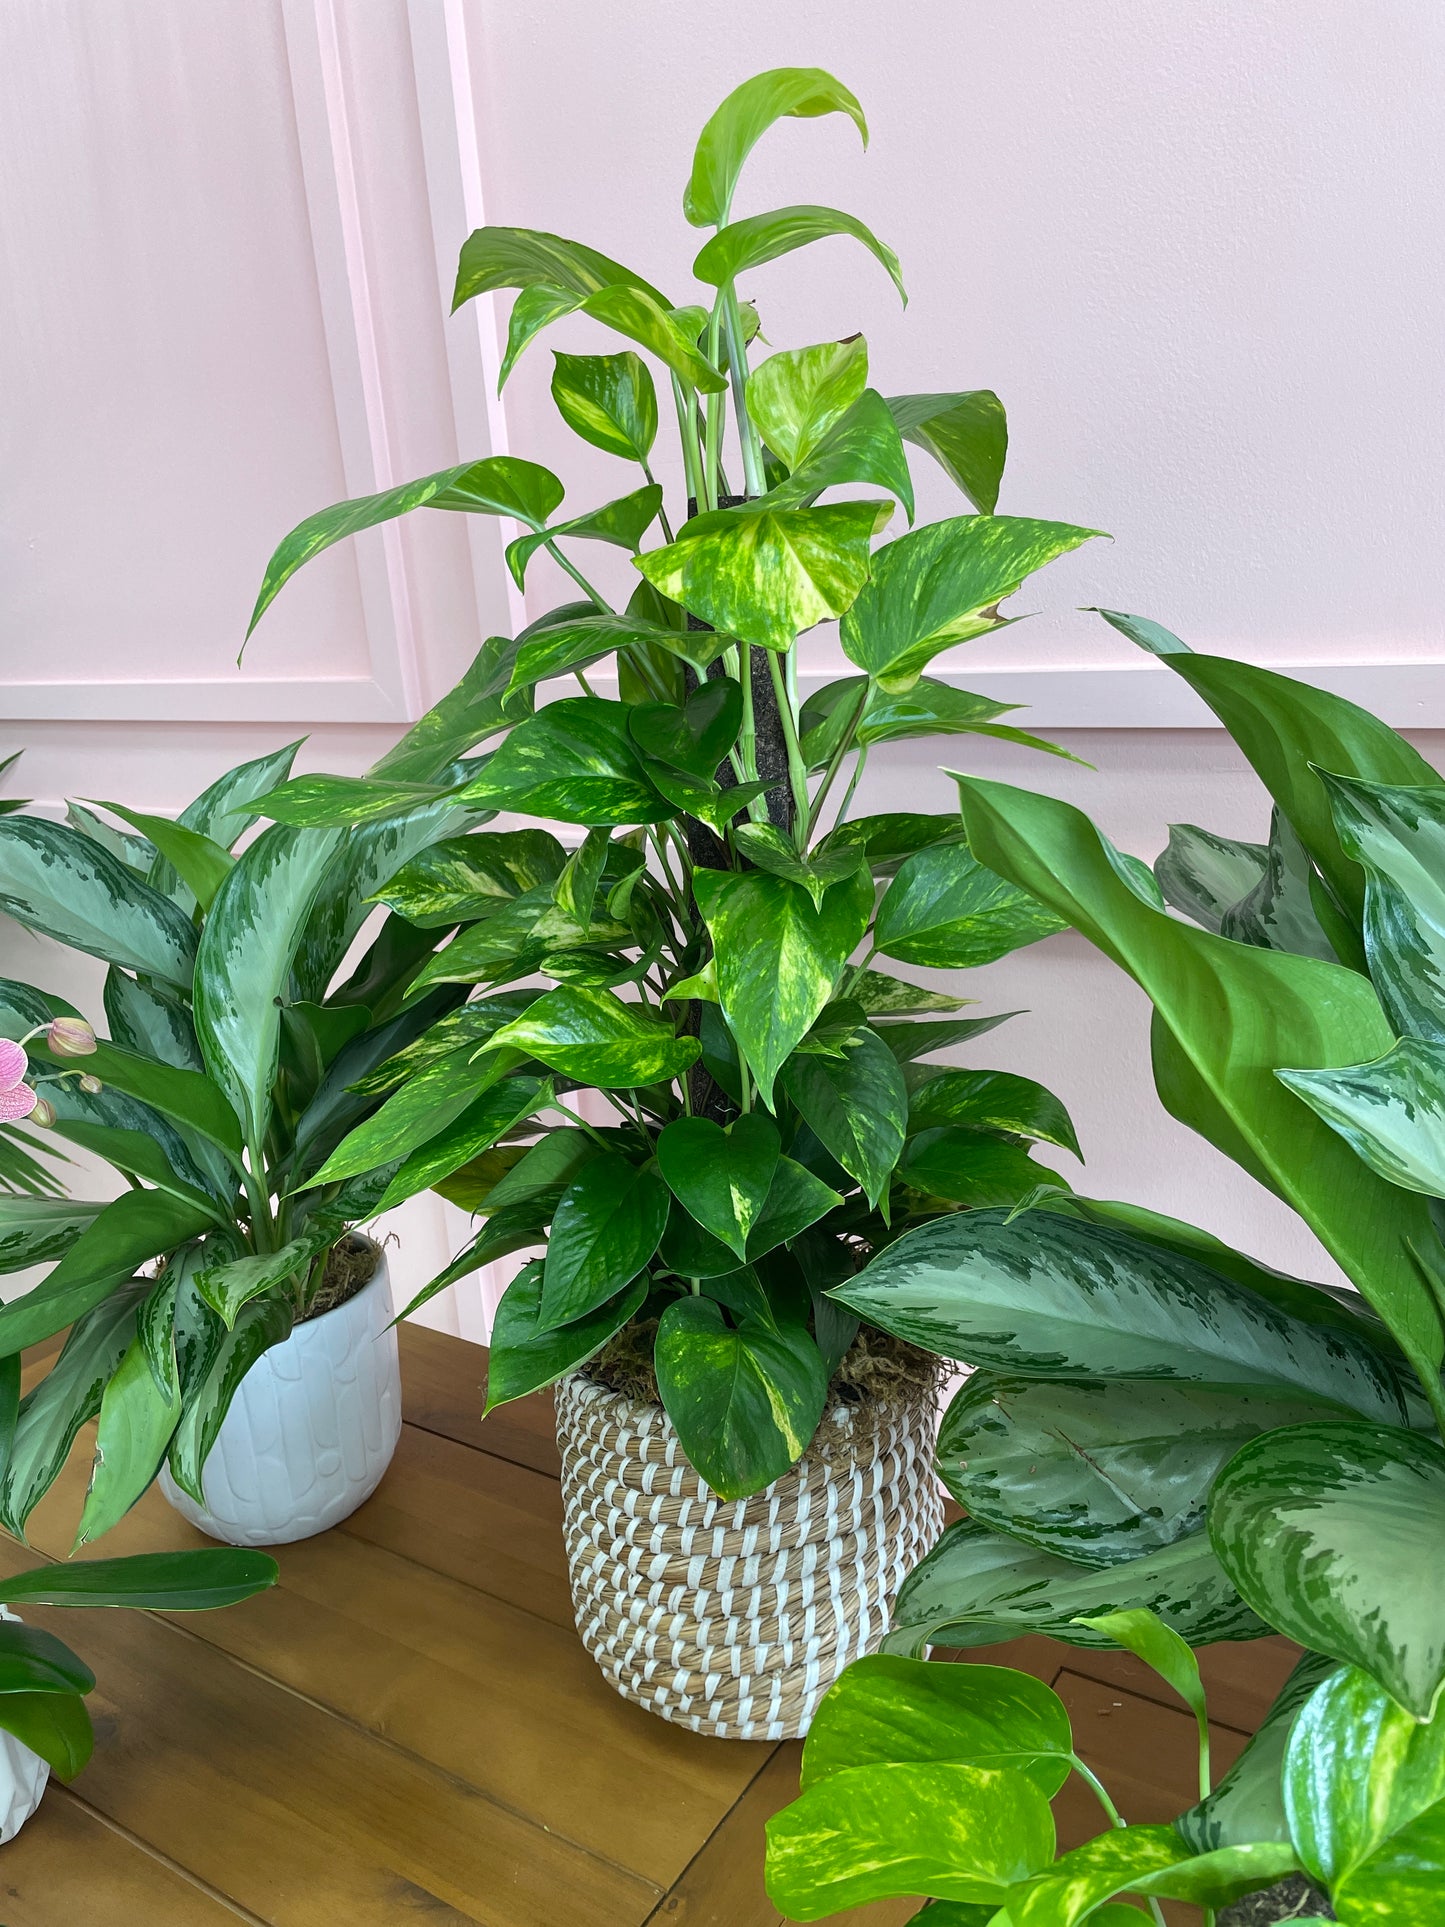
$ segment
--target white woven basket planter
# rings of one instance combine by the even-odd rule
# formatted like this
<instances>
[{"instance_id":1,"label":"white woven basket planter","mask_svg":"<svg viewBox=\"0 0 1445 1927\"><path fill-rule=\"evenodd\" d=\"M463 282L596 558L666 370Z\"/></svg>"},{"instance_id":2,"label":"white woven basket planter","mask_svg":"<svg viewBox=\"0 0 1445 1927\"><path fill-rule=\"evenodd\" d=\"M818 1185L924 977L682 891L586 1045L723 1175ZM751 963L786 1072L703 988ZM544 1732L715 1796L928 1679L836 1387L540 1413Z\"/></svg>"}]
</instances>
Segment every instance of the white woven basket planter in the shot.
<instances>
[{"instance_id":1,"label":"white woven basket planter","mask_svg":"<svg viewBox=\"0 0 1445 1927\"><path fill-rule=\"evenodd\" d=\"M903 1578L942 1531L942 1498L932 1470L935 1403L928 1389L862 1406L834 1405L804 1460L765 1491L742 1501L720 1501L694 1472L661 1405L640 1402L574 1375L556 1388L565 1536L576 1621L583 1643L618 1693L673 1722L716 1737L774 1740L804 1735L820 1698L849 1662L876 1648L886 1630L891 1602Z\"/></svg>"}]
</instances>

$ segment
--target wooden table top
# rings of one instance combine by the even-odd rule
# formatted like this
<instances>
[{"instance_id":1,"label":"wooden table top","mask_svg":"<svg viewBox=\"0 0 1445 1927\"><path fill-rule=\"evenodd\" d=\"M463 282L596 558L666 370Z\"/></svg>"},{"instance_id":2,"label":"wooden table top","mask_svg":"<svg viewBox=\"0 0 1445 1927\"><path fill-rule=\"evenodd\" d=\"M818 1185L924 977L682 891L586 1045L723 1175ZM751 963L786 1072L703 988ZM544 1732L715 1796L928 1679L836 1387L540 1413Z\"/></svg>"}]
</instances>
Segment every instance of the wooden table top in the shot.
<instances>
[{"instance_id":1,"label":"wooden table top","mask_svg":"<svg viewBox=\"0 0 1445 1927\"><path fill-rule=\"evenodd\" d=\"M573 1626L561 1540L557 1458L549 1397L534 1397L480 1421L485 1352L463 1341L412 1326L401 1330L405 1423L395 1461L377 1494L337 1530L277 1551L282 1578L273 1591L225 1611L190 1615L26 1611L63 1635L95 1669L96 1756L71 1788L52 1783L39 1812L0 1854L0 1927L218 1927L237 1920L280 1927L387 1927L475 1923L506 1927L778 1927L762 1885L764 1820L796 1793L799 1745L705 1739L674 1727L616 1697L582 1649ZM1189 1802L1193 1721L1135 1661L1029 1640L975 1656L1025 1666L1054 1681L1073 1711L1082 1749L1133 1820L1165 1818ZM1290 1649L1274 1641L1206 1654L1221 1763L1234 1757L1289 1668ZM100 1556L207 1543L153 1491L98 1548ZM88 1427L64 1476L30 1523L36 1552L66 1555L92 1453ZM835 1917L853 1927L896 1927L917 1905L899 1901ZM1097 1816L1067 1793L1059 1807L1062 1833L1096 1832ZM34 1554L0 1538L0 1571L33 1563Z\"/></svg>"}]
</instances>

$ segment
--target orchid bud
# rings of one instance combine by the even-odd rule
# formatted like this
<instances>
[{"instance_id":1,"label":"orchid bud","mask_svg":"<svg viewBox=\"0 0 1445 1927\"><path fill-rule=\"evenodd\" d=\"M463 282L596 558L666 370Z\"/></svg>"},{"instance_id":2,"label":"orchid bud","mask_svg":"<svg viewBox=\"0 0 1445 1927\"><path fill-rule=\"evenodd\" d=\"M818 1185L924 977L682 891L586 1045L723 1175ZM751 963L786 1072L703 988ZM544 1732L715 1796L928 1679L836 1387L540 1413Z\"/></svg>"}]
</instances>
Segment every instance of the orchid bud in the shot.
<instances>
[{"instance_id":1,"label":"orchid bud","mask_svg":"<svg viewBox=\"0 0 1445 1927\"><path fill-rule=\"evenodd\" d=\"M104 1088L102 1081L98 1078L91 1074L84 1074L79 1079L79 1089L87 1095L95 1095L101 1093Z\"/></svg>"},{"instance_id":2,"label":"orchid bud","mask_svg":"<svg viewBox=\"0 0 1445 1927\"><path fill-rule=\"evenodd\" d=\"M55 1056L74 1057L92 1054L97 1050L97 1040L91 1025L82 1019L73 1017L59 1017L52 1021L46 1032L47 1047Z\"/></svg>"},{"instance_id":3,"label":"orchid bud","mask_svg":"<svg viewBox=\"0 0 1445 1927\"><path fill-rule=\"evenodd\" d=\"M56 1112L53 1105L45 1098L38 1098L28 1115L28 1121L33 1125L43 1128L51 1128L56 1120Z\"/></svg>"}]
</instances>

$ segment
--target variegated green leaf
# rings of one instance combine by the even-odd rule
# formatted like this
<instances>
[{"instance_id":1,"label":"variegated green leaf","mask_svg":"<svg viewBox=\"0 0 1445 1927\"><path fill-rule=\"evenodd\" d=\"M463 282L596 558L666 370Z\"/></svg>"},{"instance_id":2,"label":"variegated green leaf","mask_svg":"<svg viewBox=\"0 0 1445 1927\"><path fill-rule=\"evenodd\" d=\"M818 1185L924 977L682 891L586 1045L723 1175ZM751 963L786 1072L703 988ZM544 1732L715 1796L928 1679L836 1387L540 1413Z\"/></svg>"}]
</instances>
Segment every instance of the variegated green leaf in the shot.
<instances>
[{"instance_id":1,"label":"variegated green leaf","mask_svg":"<svg viewBox=\"0 0 1445 1927\"><path fill-rule=\"evenodd\" d=\"M487 227L473 231L461 248L452 312L478 294L509 288L524 289L542 284L584 296L617 283L640 288L662 302L659 292L622 265L595 250L544 231L523 228Z\"/></svg>"},{"instance_id":2,"label":"variegated green leaf","mask_svg":"<svg viewBox=\"0 0 1445 1927\"><path fill-rule=\"evenodd\" d=\"M853 94L824 69L782 66L753 76L732 91L708 119L699 137L683 201L684 215L693 226L721 226L727 220L736 183L750 151L765 131L783 117L810 118L841 111L854 121L866 146L867 128L861 106Z\"/></svg>"},{"instance_id":3,"label":"variegated green leaf","mask_svg":"<svg viewBox=\"0 0 1445 1927\"><path fill-rule=\"evenodd\" d=\"M1265 868L1256 885L1225 911L1220 921L1220 934L1233 941L1335 961L1336 952L1317 915L1311 889L1313 871L1309 856L1287 819L1277 809L1273 812Z\"/></svg>"},{"instance_id":4,"label":"variegated green leaf","mask_svg":"<svg viewBox=\"0 0 1445 1927\"><path fill-rule=\"evenodd\" d=\"M1219 934L1225 914L1258 887L1265 875L1270 856L1268 846L1235 841L1189 824L1171 824L1167 847L1154 864L1154 873L1165 901L1204 928Z\"/></svg>"},{"instance_id":5,"label":"variegated green leaf","mask_svg":"<svg viewBox=\"0 0 1445 1927\"><path fill-rule=\"evenodd\" d=\"M907 299L897 256L861 220L840 210L805 203L739 219L720 229L700 250L692 266L697 279L719 288L753 269L815 241L842 235L858 240L885 268L903 300Z\"/></svg>"},{"instance_id":6,"label":"variegated green leaf","mask_svg":"<svg viewBox=\"0 0 1445 1927\"><path fill-rule=\"evenodd\" d=\"M556 353L550 392L564 420L584 440L608 453L646 465L659 426L656 393L651 373L636 354L629 352L618 355L580 356Z\"/></svg>"},{"instance_id":7,"label":"variegated green leaf","mask_svg":"<svg viewBox=\"0 0 1445 1927\"><path fill-rule=\"evenodd\" d=\"M1365 871L1364 941L1371 978L1388 1016L1402 1037L1420 1037L1445 1046L1445 787L1393 787L1321 772L1342 849Z\"/></svg>"},{"instance_id":8,"label":"variegated green leaf","mask_svg":"<svg viewBox=\"0 0 1445 1927\"><path fill-rule=\"evenodd\" d=\"M747 402L752 420L767 444L791 471L799 467L837 421L846 415L867 388L868 368L867 344L860 335L849 339L770 355L747 379Z\"/></svg>"},{"instance_id":9,"label":"variegated green leaf","mask_svg":"<svg viewBox=\"0 0 1445 1927\"><path fill-rule=\"evenodd\" d=\"M1280 1081L1299 1096L1387 1182L1436 1198L1445 1197L1445 1041L1406 1038L1376 1062L1334 1070L1277 1072Z\"/></svg>"},{"instance_id":10,"label":"variegated green leaf","mask_svg":"<svg viewBox=\"0 0 1445 1927\"><path fill-rule=\"evenodd\" d=\"M608 991L565 985L540 997L524 1014L496 1032L485 1047L490 1052L504 1047L521 1050L562 1074L604 1090L641 1087L678 1076L698 1057L697 1039L676 1034L670 1022L654 1016L645 1006L625 1002Z\"/></svg>"},{"instance_id":11,"label":"variegated green leaf","mask_svg":"<svg viewBox=\"0 0 1445 1927\"><path fill-rule=\"evenodd\" d=\"M28 928L91 955L189 990L191 985L197 939L190 919L99 844L69 827L40 818L14 815L0 818L0 908Z\"/></svg>"},{"instance_id":12,"label":"variegated green leaf","mask_svg":"<svg viewBox=\"0 0 1445 1927\"><path fill-rule=\"evenodd\" d=\"M994 513L1009 443L1004 406L990 390L968 392L897 396L888 398L888 406L903 437L933 455L953 481L984 515Z\"/></svg>"},{"instance_id":13,"label":"variegated green leaf","mask_svg":"<svg viewBox=\"0 0 1445 1927\"><path fill-rule=\"evenodd\" d=\"M74 1199L10 1195L0 1195L0 1274L59 1259L93 1221L103 1205Z\"/></svg>"}]
</instances>

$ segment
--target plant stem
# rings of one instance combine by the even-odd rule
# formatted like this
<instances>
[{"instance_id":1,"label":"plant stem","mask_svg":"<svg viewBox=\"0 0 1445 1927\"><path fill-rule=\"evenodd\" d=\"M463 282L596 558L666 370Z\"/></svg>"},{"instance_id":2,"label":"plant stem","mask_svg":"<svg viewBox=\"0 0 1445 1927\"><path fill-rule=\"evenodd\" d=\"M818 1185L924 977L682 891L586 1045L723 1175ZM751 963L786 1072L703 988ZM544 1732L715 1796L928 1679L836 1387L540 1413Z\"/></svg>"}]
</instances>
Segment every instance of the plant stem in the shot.
<instances>
[{"instance_id":1,"label":"plant stem","mask_svg":"<svg viewBox=\"0 0 1445 1927\"><path fill-rule=\"evenodd\" d=\"M1082 1760L1077 1754L1071 1754L1069 1763L1094 1793L1109 1820L1112 1827L1122 1829L1127 1825L1102 1782Z\"/></svg>"},{"instance_id":2,"label":"plant stem","mask_svg":"<svg viewBox=\"0 0 1445 1927\"><path fill-rule=\"evenodd\" d=\"M685 484L689 498L701 505L703 500L701 452L697 432L696 408L692 390L686 386L675 372L672 376L672 386L684 466Z\"/></svg>"},{"instance_id":3,"label":"plant stem","mask_svg":"<svg viewBox=\"0 0 1445 1927\"><path fill-rule=\"evenodd\" d=\"M545 1108L557 1111L578 1126L604 1149L611 1148L598 1129L587 1120L571 1110L564 1104L554 1097Z\"/></svg>"},{"instance_id":4,"label":"plant stem","mask_svg":"<svg viewBox=\"0 0 1445 1927\"><path fill-rule=\"evenodd\" d=\"M858 751L857 759L842 801L834 821L834 829L845 820L866 764L868 753L866 744Z\"/></svg>"},{"instance_id":5,"label":"plant stem","mask_svg":"<svg viewBox=\"0 0 1445 1927\"><path fill-rule=\"evenodd\" d=\"M664 503L660 501L658 509L658 519L667 544L674 542L674 533L668 518ZM648 484L656 486L656 480L649 465L646 460L642 460L641 465Z\"/></svg>"},{"instance_id":6,"label":"plant stem","mask_svg":"<svg viewBox=\"0 0 1445 1927\"><path fill-rule=\"evenodd\" d=\"M809 826L810 838L820 819L823 806L844 759L852 748L855 735L867 705L871 686L866 680L857 700L854 713L845 732L827 765L822 782L814 799Z\"/></svg>"},{"instance_id":7,"label":"plant stem","mask_svg":"<svg viewBox=\"0 0 1445 1927\"><path fill-rule=\"evenodd\" d=\"M602 613L614 613L609 603L566 557L554 541L550 537L544 546L555 561Z\"/></svg>"},{"instance_id":8,"label":"plant stem","mask_svg":"<svg viewBox=\"0 0 1445 1927\"><path fill-rule=\"evenodd\" d=\"M806 850L810 819L806 766L800 750L794 705L796 698L796 665L790 651L785 669L774 650L767 651L770 673L777 702L785 741L790 782L794 801L794 841L800 851Z\"/></svg>"},{"instance_id":9,"label":"plant stem","mask_svg":"<svg viewBox=\"0 0 1445 1927\"><path fill-rule=\"evenodd\" d=\"M724 421L724 392L709 392L704 406L706 411L704 446L703 477L706 506L710 511L718 508L718 482ZM709 318L707 358L716 368L719 346L722 298L720 291Z\"/></svg>"},{"instance_id":10,"label":"plant stem","mask_svg":"<svg viewBox=\"0 0 1445 1927\"><path fill-rule=\"evenodd\" d=\"M766 481L760 440L751 418L746 399L747 354L734 283L728 281L721 293L735 416L743 462L746 494L753 498L766 493Z\"/></svg>"}]
</instances>

